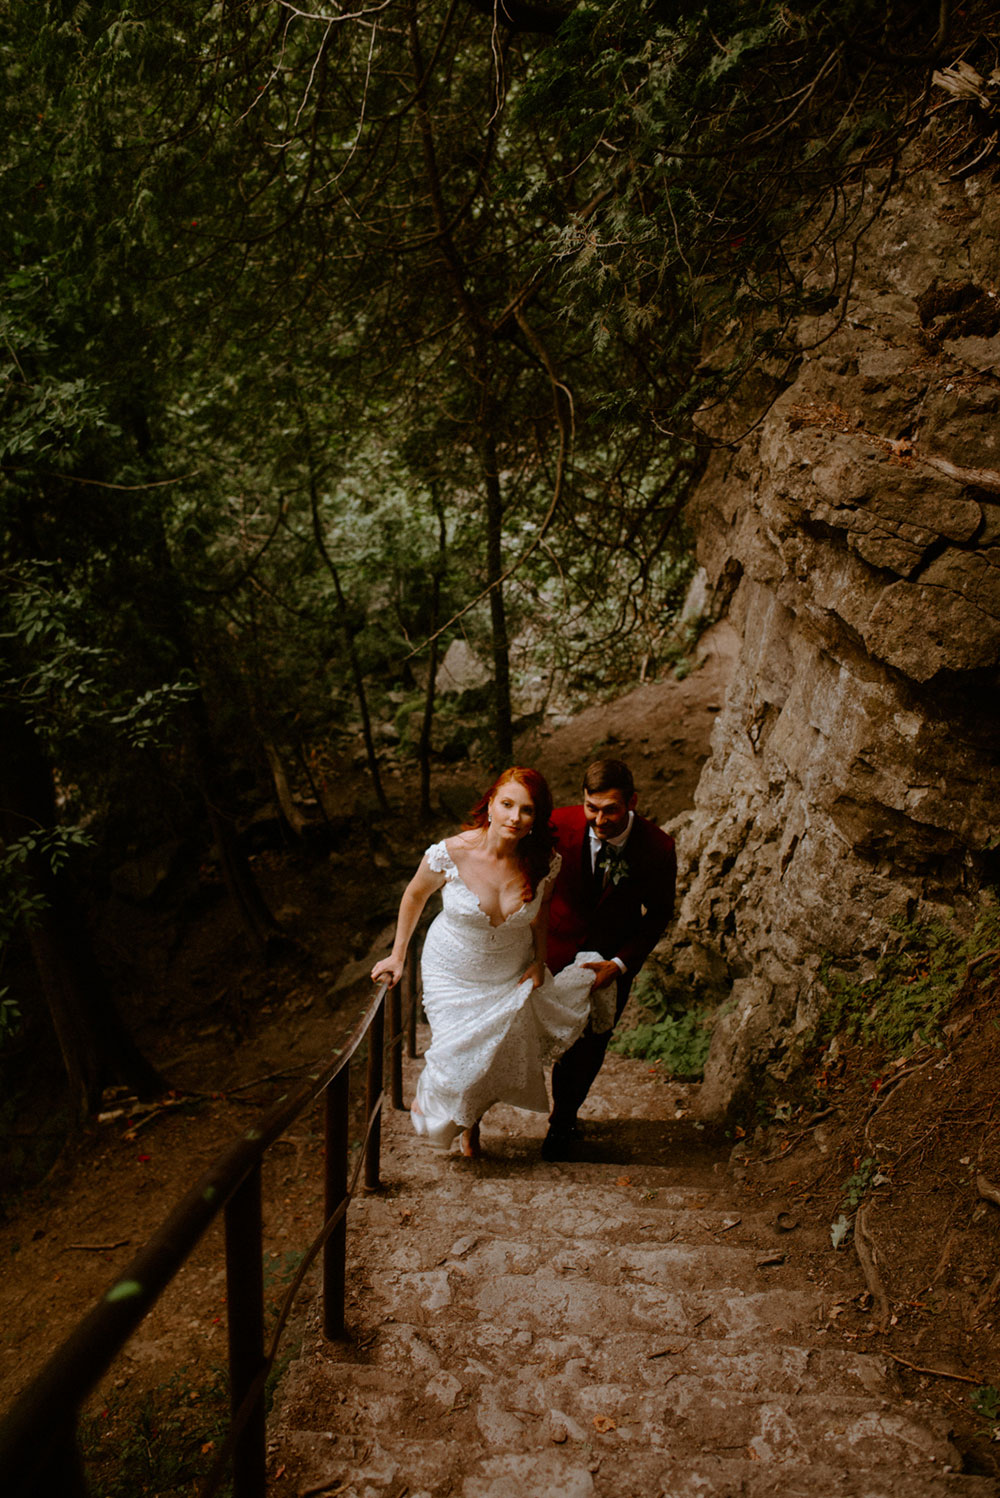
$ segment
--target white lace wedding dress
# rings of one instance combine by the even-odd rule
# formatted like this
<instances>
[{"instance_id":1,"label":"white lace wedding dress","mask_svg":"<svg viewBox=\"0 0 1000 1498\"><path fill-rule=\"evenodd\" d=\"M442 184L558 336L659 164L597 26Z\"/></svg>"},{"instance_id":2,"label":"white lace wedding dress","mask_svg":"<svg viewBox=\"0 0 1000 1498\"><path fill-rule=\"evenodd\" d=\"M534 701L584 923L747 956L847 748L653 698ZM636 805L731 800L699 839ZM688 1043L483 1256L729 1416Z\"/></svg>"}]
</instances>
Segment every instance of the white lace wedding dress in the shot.
<instances>
[{"instance_id":1,"label":"white lace wedding dress","mask_svg":"<svg viewBox=\"0 0 1000 1498\"><path fill-rule=\"evenodd\" d=\"M494 927L460 874L443 841L426 850L429 868L444 875L443 909L428 930L422 953L423 1003L432 1034L411 1115L415 1130L438 1148L447 1149L460 1130L471 1127L491 1105L500 1101L534 1111L549 1111L543 1065L564 1052L582 1032L590 1016L593 973L581 968L583 962L600 960L599 953L580 953L573 964L535 989L520 980L533 955L531 924L561 865L559 854L553 854L548 874L531 900ZM603 1013L595 1018L597 1028L608 1028ZM603 990L594 996L597 1002L606 997Z\"/></svg>"}]
</instances>

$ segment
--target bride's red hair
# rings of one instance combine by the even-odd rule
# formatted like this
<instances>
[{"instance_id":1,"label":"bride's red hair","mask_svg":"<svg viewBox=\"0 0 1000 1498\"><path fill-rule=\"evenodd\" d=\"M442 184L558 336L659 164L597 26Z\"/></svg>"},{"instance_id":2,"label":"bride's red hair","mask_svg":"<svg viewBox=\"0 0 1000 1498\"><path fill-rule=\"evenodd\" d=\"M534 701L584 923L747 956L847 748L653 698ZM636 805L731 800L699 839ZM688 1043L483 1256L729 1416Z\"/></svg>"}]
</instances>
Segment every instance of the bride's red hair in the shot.
<instances>
[{"instance_id":1,"label":"bride's red hair","mask_svg":"<svg viewBox=\"0 0 1000 1498\"><path fill-rule=\"evenodd\" d=\"M515 766L504 771L473 806L463 825L465 829L486 828L489 818L489 804L497 792L504 784L513 781L520 785L528 792L534 805L535 815L531 830L519 844L518 853L528 887L527 899L533 898L539 884L548 874L554 843L554 831L550 824L553 808L552 794L544 777L532 768Z\"/></svg>"}]
</instances>

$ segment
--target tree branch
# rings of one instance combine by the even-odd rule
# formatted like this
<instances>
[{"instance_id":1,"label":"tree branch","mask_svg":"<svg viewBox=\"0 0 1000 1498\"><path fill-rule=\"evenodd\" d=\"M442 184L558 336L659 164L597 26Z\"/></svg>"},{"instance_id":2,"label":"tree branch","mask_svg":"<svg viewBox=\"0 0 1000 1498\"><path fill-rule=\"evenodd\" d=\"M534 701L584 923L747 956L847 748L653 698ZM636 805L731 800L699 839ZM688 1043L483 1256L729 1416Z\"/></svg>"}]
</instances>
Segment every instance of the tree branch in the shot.
<instances>
[{"instance_id":1,"label":"tree branch","mask_svg":"<svg viewBox=\"0 0 1000 1498\"><path fill-rule=\"evenodd\" d=\"M573 10L572 6L546 6L530 3L530 0L467 0L467 4L474 10L503 25L513 32L554 36Z\"/></svg>"}]
</instances>

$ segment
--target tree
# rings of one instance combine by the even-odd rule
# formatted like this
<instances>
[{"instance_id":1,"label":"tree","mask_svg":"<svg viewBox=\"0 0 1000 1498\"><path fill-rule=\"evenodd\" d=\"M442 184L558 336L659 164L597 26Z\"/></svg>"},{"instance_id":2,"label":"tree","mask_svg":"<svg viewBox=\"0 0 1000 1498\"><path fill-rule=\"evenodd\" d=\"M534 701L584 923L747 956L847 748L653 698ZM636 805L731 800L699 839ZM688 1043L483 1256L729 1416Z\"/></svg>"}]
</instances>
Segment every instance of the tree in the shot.
<instances>
[{"instance_id":1,"label":"tree","mask_svg":"<svg viewBox=\"0 0 1000 1498\"><path fill-rule=\"evenodd\" d=\"M573 688L592 689L593 661L632 680L676 615L691 564L682 511L719 425L711 413L749 372L768 401L797 353L789 333L800 314L845 297L854 245L924 116L921 89L946 46L978 46L985 6L889 8L722 2L710 15L642 0L570 4L400 1L355 11L227 4L196 12L174 0L132 8L12 1L0 22L3 300L0 304L0 566L24 593L34 576L74 628L12 626L2 697L59 785L106 842L147 815L149 783L172 784L171 808L212 825L226 879L252 942L266 950L274 925L238 846L236 767L272 789L293 831L313 754L358 718L376 804L388 803L380 767L379 718L417 722L423 808L428 809L437 648L461 629L492 656L493 756L511 758L521 668L541 661Z\"/></svg>"}]
</instances>

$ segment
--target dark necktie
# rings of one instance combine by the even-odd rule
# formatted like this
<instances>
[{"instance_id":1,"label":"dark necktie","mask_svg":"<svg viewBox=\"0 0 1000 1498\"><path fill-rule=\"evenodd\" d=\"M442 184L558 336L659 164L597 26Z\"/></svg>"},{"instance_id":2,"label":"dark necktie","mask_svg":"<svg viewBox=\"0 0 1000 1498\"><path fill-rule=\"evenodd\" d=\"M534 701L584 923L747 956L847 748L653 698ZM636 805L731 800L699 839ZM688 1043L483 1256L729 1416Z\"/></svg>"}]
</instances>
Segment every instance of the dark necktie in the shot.
<instances>
[{"instance_id":1,"label":"dark necktie","mask_svg":"<svg viewBox=\"0 0 1000 1498\"><path fill-rule=\"evenodd\" d=\"M594 862L593 877L595 894L599 896L603 890L605 869L608 859L608 852L606 846L602 844L598 849Z\"/></svg>"}]
</instances>

